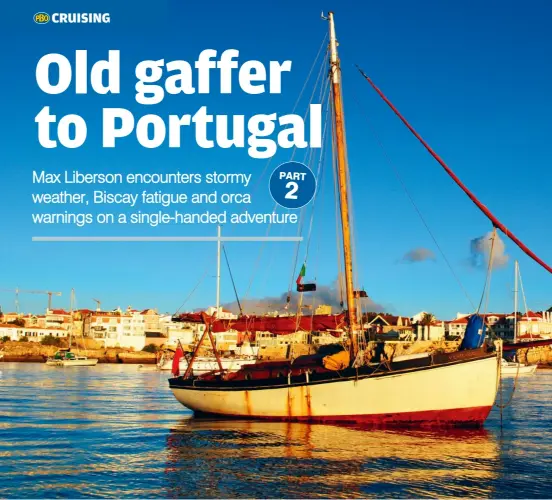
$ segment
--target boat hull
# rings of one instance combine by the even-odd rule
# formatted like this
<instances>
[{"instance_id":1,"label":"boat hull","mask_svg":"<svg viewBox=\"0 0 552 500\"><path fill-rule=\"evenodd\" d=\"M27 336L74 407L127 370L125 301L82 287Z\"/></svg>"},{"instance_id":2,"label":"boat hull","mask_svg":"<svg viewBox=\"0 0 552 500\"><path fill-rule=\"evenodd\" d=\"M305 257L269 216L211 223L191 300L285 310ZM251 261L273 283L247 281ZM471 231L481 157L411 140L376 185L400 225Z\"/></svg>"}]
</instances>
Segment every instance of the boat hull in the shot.
<instances>
[{"instance_id":1,"label":"boat hull","mask_svg":"<svg viewBox=\"0 0 552 500\"><path fill-rule=\"evenodd\" d=\"M518 368L514 363L507 366L502 365L501 370L502 377L514 377L524 375L530 375L535 373L537 369L537 365L520 365Z\"/></svg>"},{"instance_id":2,"label":"boat hull","mask_svg":"<svg viewBox=\"0 0 552 500\"><path fill-rule=\"evenodd\" d=\"M375 425L434 426L481 426L487 417L494 403L499 375L499 363L496 355L489 355L482 358L394 372L376 373L368 376L339 378L318 382L308 382L266 387L253 387L246 389L231 387L224 388L191 386L187 387L178 384L177 379L171 379L171 388L177 400L200 416L207 415L229 418L248 418L293 421L364 423Z\"/></svg>"},{"instance_id":3,"label":"boat hull","mask_svg":"<svg viewBox=\"0 0 552 500\"><path fill-rule=\"evenodd\" d=\"M77 359L73 360L49 360L45 362L48 366L71 367L94 366L98 363L98 359Z\"/></svg>"}]
</instances>

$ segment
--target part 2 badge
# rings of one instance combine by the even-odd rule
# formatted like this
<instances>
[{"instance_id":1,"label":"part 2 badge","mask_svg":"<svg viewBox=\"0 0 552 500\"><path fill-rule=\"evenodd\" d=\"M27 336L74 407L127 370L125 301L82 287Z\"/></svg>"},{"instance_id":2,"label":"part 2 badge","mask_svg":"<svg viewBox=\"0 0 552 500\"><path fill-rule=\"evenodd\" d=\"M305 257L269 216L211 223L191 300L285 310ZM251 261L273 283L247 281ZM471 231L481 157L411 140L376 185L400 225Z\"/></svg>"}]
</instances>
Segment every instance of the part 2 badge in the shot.
<instances>
[{"instance_id":1,"label":"part 2 badge","mask_svg":"<svg viewBox=\"0 0 552 500\"><path fill-rule=\"evenodd\" d=\"M302 163L291 161L282 164L275 169L272 174L269 183L269 189L272 197L277 204L285 208L292 209L300 208L308 204L314 197L317 185L315 177L311 169Z\"/></svg>"}]
</instances>

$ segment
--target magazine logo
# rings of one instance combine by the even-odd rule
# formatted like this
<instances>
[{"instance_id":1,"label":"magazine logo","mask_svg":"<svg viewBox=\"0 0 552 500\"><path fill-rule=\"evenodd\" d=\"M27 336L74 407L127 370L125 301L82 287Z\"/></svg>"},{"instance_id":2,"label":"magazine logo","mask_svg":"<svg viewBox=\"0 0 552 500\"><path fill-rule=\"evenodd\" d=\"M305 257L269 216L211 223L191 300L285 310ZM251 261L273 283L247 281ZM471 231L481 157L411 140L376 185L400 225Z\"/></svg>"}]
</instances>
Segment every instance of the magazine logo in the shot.
<instances>
[{"instance_id":1,"label":"magazine logo","mask_svg":"<svg viewBox=\"0 0 552 500\"><path fill-rule=\"evenodd\" d=\"M34 14L34 21L38 24L45 24L51 21L56 24L78 23L80 24L103 23L110 23L110 13L54 13L50 16L49 14L42 12Z\"/></svg>"},{"instance_id":2,"label":"magazine logo","mask_svg":"<svg viewBox=\"0 0 552 500\"><path fill-rule=\"evenodd\" d=\"M45 24L49 22L50 20L50 15L46 13L42 12L41 12L34 14L34 19L35 23L40 24Z\"/></svg>"}]
</instances>

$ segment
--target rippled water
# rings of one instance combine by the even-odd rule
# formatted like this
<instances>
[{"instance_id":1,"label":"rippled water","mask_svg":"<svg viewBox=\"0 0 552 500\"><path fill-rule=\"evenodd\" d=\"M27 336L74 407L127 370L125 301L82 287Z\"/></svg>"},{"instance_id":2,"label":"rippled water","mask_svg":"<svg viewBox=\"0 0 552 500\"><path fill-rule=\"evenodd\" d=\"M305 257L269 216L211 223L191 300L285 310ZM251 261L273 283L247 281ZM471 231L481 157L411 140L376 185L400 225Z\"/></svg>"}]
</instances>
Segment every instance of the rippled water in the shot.
<instances>
[{"instance_id":1,"label":"rippled water","mask_svg":"<svg viewBox=\"0 0 552 500\"><path fill-rule=\"evenodd\" d=\"M510 498L551 497L552 491L552 370L520 380L511 406L504 410L502 435L500 431L500 413L495 408L484 430L459 432L375 431L352 427L243 421L198 421L176 401L168 388L166 373L139 370L133 365L101 365L91 368L54 368L40 364L2 363L0 370L0 496L4 498L85 497L373 497L468 496ZM505 401L512 386L511 381L505 385Z\"/></svg>"}]
</instances>

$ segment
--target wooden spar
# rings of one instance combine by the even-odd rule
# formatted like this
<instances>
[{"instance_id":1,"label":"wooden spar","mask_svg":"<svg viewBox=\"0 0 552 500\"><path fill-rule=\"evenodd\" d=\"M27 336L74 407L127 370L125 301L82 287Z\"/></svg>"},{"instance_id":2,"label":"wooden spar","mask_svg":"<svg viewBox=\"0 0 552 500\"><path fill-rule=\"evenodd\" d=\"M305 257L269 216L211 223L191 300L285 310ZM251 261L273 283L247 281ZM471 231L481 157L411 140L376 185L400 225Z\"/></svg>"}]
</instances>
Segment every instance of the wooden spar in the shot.
<instances>
[{"instance_id":1,"label":"wooden spar","mask_svg":"<svg viewBox=\"0 0 552 500\"><path fill-rule=\"evenodd\" d=\"M344 254L345 278L347 305L349 321L352 356L353 361L356 357L358 350L358 344L356 336L358 329L354 291L350 224L349 219L348 188L348 169L345 144L345 136L343 116L343 107L341 89L341 79L340 64L337 52L337 43L336 39L333 12L328 13L330 44L330 75L332 82L332 90L337 158L338 181Z\"/></svg>"},{"instance_id":2,"label":"wooden spar","mask_svg":"<svg viewBox=\"0 0 552 500\"><path fill-rule=\"evenodd\" d=\"M192 372L192 366L206 335L209 337L217 363L221 372L224 373L224 371L215 341L212 334L211 327L213 321L219 317L220 309L220 268L221 246L221 227L219 224L217 231L217 259L216 304L216 311L210 320L206 322L206 327L192 355L185 373L183 378L186 379ZM203 316L203 317L205 321L205 316Z\"/></svg>"},{"instance_id":3,"label":"wooden spar","mask_svg":"<svg viewBox=\"0 0 552 500\"><path fill-rule=\"evenodd\" d=\"M467 187L449 167L444 161L415 130L406 119L367 75L357 66L360 73L403 123L442 167L453 180L492 223L495 227L499 229L521 249L525 253L549 272L552 273L552 267L542 260L506 227Z\"/></svg>"},{"instance_id":4,"label":"wooden spar","mask_svg":"<svg viewBox=\"0 0 552 500\"><path fill-rule=\"evenodd\" d=\"M186 379L191 375L192 371L192 365L196 358L200 348L203 342L204 338L207 334L207 327L206 327L195 349L189 362L185 372L183 378Z\"/></svg>"}]
</instances>

